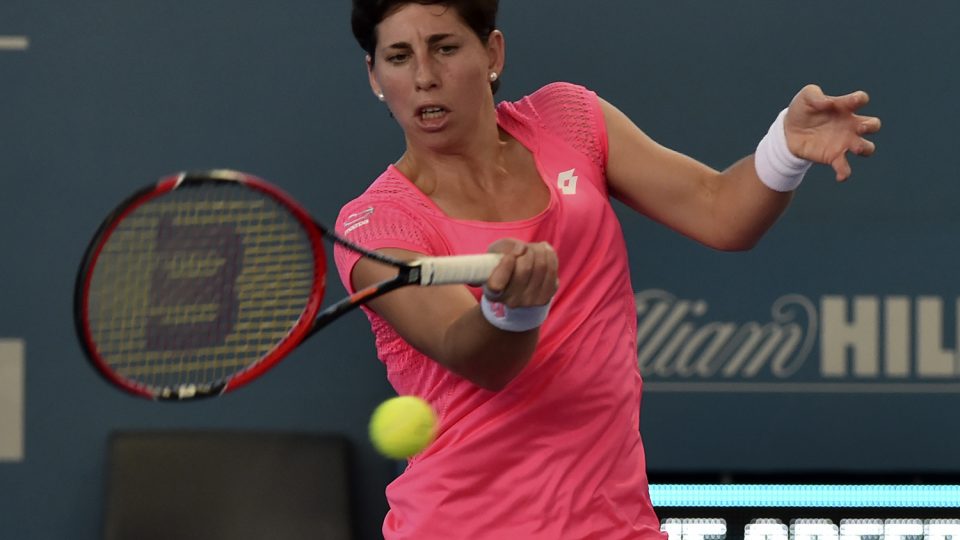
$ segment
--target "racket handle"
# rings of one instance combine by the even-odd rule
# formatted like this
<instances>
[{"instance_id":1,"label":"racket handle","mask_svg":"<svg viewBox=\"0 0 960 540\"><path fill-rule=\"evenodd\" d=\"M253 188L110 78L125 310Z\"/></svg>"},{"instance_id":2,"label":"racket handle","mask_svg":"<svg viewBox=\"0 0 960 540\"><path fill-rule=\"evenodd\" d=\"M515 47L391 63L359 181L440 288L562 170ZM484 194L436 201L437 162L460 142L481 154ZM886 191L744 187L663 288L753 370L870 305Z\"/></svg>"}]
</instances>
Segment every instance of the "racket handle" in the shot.
<instances>
[{"instance_id":1,"label":"racket handle","mask_svg":"<svg viewBox=\"0 0 960 540\"><path fill-rule=\"evenodd\" d=\"M413 261L411 265L419 266L421 270L420 285L465 284L481 284L486 281L503 256L499 254L479 254L475 255L466 255L435 257L425 257Z\"/></svg>"}]
</instances>

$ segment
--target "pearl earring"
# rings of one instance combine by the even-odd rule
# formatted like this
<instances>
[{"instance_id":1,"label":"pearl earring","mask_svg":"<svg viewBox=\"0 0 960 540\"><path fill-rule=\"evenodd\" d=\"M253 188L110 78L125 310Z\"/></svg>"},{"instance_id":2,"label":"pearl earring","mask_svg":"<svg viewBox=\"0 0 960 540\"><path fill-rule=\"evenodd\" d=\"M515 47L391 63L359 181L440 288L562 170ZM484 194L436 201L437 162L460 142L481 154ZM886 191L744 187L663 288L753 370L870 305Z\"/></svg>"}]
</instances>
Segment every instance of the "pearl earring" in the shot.
<instances>
[{"instance_id":1,"label":"pearl earring","mask_svg":"<svg viewBox=\"0 0 960 540\"><path fill-rule=\"evenodd\" d=\"M498 76L499 75L495 72L491 72L489 76L490 83L491 82L493 82L497 80Z\"/></svg>"},{"instance_id":2,"label":"pearl earring","mask_svg":"<svg viewBox=\"0 0 960 540\"><path fill-rule=\"evenodd\" d=\"M379 93L378 92L377 97L381 102L385 101L385 97L383 93Z\"/></svg>"}]
</instances>

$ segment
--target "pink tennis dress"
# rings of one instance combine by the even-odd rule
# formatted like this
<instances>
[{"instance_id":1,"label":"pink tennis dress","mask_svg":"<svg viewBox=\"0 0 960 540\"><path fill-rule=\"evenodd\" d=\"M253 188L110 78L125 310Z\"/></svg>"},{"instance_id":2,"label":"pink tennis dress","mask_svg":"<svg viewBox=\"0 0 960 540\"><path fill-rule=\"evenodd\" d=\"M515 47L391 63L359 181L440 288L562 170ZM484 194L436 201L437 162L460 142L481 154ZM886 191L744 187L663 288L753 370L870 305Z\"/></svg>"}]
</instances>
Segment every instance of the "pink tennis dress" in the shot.
<instances>
[{"instance_id":1,"label":"pink tennis dress","mask_svg":"<svg viewBox=\"0 0 960 540\"><path fill-rule=\"evenodd\" d=\"M537 350L526 368L501 392L486 391L450 372L412 348L378 314L366 309L388 377L398 394L421 396L439 412L439 435L433 444L409 461L406 471L386 488L390 509L382 527L386 540L664 539L649 498L639 423L641 382L636 359L636 314L623 235L609 201L604 169L607 151L605 125L597 96L580 86L556 82L519 101L498 104L498 124L532 152L541 176L551 192L548 208L532 218L513 222L482 222L449 218L392 165L359 197L344 207L337 221L337 232L370 249L400 248L432 255L483 253L491 242L504 237L550 242L559 258L560 286L541 332ZM350 273L359 256L339 249L334 253L342 281L350 290Z\"/></svg>"}]
</instances>

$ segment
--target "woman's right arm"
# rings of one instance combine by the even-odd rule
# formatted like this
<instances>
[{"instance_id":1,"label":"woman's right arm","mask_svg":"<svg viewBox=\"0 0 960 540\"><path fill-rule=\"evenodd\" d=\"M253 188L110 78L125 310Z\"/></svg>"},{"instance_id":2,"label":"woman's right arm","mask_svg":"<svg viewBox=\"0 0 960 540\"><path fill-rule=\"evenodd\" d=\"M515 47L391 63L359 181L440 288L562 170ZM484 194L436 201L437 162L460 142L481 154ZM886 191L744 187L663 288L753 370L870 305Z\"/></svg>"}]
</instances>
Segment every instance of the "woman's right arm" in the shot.
<instances>
[{"instance_id":1,"label":"woman's right arm","mask_svg":"<svg viewBox=\"0 0 960 540\"><path fill-rule=\"evenodd\" d=\"M480 305L465 285L448 285L432 287L410 287L399 289L370 302L369 307L378 313L413 347L451 371L483 388L494 391L502 389L520 372L533 355L539 336L539 327L519 332L502 330L491 324L482 313ZM552 248L546 243L526 243L505 238L491 245L489 251L503 254L503 258L486 283L486 290L509 308L541 306L549 303L557 288L557 258ZM350 278L355 291L396 275L396 269L366 258L361 258L354 267ZM412 251L397 249L383 249L378 251L402 260L412 260L424 255Z\"/></svg>"}]
</instances>

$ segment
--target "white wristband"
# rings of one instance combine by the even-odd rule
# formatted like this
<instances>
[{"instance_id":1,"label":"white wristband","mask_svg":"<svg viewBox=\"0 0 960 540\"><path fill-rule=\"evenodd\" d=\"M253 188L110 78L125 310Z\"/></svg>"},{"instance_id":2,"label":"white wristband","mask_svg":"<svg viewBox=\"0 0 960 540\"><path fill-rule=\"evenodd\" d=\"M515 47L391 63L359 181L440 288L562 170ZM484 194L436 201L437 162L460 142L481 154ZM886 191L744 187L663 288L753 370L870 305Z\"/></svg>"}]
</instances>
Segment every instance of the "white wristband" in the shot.
<instances>
[{"instance_id":1,"label":"white wristband","mask_svg":"<svg viewBox=\"0 0 960 540\"><path fill-rule=\"evenodd\" d=\"M502 330L513 332L524 332L541 326L545 320L549 311L550 303L540 306L511 308L502 303L489 300L486 295L482 295L480 304L483 315L490 324Z\"/></svg>"},{"instance_id":2,"label":"white wristband","mask_svg":"<svg viewBox=\"0 0 960 540\"><path fill-rule=\"evenodd\" d=\"M769 188L779 192L787 192L795 190L801 183L805 174L813 162L795 156L790 151L787 144L784 126L784 119L788 109L784 109L780 113L758 145L754 156L756 172L761 181Z\"/></svg>"}]
</instances>

